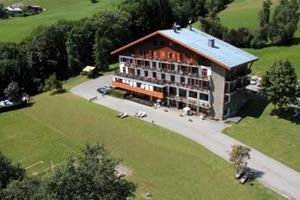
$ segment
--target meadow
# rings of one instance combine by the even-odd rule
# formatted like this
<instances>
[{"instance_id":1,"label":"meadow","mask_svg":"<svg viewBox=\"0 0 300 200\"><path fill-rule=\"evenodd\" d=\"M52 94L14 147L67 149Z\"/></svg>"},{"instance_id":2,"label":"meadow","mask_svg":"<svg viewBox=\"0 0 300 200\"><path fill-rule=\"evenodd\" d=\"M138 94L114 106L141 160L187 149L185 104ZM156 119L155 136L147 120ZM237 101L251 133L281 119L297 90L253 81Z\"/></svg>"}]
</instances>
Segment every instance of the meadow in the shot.
<instances>
[{"instance_id":1,"label":"meadow","mask_svg":"<svg viewBox=\"0 0 300 200\"><path fill-rule=\"evenodd\" d=\"M272 64L274 60L279 59L288 59L294 64L297 73L300 78L300 55L299 57L300 50L300 46L299 42L300 36L300 27L295 34L295 42L289 46L272 46L265 48L256 50L254 49L244 49L260 58L253 66L253 74L259 75L261 76ZM254 31L257 27L258 21L258 13L261 8L262 4L262 0L234 0L226 9L219 14L221 21L221 23L225 25L230 28L247 27ZM279 0L272 0L272 12L278 3Z\"/></svg>"},{"instance_id":2,"label":"meadow","mask_svg":"<svg viewBox=\"0 0 300 200\"><path fill-rule=\"evenodd\" d=\"M85 143L92 142L97 142L105 145L113 157L120 160L132 173L128 178L138 185L136 199L144 199L145 192L151 192L154 199L243 199L282 199L278 195L256 182L252 184L240 185L233 177L233 169L228 163L200 145L175 133L146 122L131 117L121 120L116 117L116 112L104 107L89 102L66 92L67 93L51 96L48 92L33 97L33 105L24 109L0 114L0 150L15 162L19 162L25 167L31 166L36 163L40 163L28 169L29 174L44 176L51 172L52 167L63 164L66 156L78 153ZM67 90L86 79L81 76L68 81L64 86Z\"/></svg>"},{"instance_id":3,"label":"meadow","mask_svg":"<svg viewBox=\"0 0 300 200\"><path fill-rule=\"evenodd\" d=\"M0 0L5 5L10 5L17 2L21 3L25 5L39 5L46 9L46 11L40 14L34 16L24 17L17 17L10 19L4 20L0 20L0 42L19 42L31 33L33 29L37 28L41 25L47 26L52 24L60 20L77 20L85 17L89 17L98 12L102 10L111 9L115 8L122 0L99 0L98 3L93 3L89 0L29 0L16 1L14 0Z\"/></svg>"}]
</instances>

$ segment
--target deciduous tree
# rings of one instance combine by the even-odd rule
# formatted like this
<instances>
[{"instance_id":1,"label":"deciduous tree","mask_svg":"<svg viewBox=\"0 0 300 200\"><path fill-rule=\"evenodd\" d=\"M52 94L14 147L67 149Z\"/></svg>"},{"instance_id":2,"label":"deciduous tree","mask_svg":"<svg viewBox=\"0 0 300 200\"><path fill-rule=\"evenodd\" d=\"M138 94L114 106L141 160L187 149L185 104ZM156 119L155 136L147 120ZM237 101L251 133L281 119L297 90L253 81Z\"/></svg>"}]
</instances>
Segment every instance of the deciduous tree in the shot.
<instances>
[{"instance_id":1,"label":"deciduous tree","mask_svg":"<svg viewBox=\"0 0 300 200\"><path fill-rule=\"evenodd\" d=\"M287 60L280 60L274 62L270 69L263 75L262 80L260 86L260 90L261 94L269 100L274 106L274 114L278 115L281 109L286 107L290 104L295 102L296 94L299 86L297 76L294 68L292 64Z\"/></svg>"},{"instance_id":2,"label":"deciduous tree","mask_svg":"<svg viewBox=\"0 0 300 200\"><path fill-rule=\"evenodd\" d=\"M7 187L7 186L11 181L16 180L22 180L25 175L25 171L19 164L15 164L15 165L9 160L0 152L0 190Z\"/></svg>"},{"instance_id":3,"label":"deciduous tree","mask_svg":"<svg viewBox=\"0 0 300 200\"><path fill-rule=\"evenodd\" d=\"M247 167L248 160L250 159L250 153L251 149L247 147L239 145L234 145L233 144L232 149L229 155L230 157L229 159L233 166L237 171L244 169Z\"/></svg>"},{"instance_id":4,"label":"deciduous tree","mask_svg":"<svg viewBox=\"0 0 300 200\"><path fill-rule=\"evenodd\" d=\"M273 43L276 44L286 44L291 42L293 38L295 32L296 32L299 19L299 4L298 0L280 0L280 4L276 7L275 12L272 19L270 37Z\"/></svg>"}]
</instances>

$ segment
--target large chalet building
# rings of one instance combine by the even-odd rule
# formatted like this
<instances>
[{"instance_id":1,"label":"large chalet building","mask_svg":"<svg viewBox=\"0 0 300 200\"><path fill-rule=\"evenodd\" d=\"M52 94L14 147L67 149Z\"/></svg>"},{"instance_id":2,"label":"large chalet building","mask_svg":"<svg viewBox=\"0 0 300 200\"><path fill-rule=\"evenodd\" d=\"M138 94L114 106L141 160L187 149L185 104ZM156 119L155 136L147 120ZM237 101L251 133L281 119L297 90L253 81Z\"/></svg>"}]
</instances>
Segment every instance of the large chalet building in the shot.
<instances>
[{"instance_id":1,"label":"large chalet building","mask_svg":"<svg viewBox=\"0 0 300 200\"><path fill-rule=\"evenodd\" d=\"M112 52L112 55L119 55L119 70L115 74L113 78L112 86L121 89L126 90L133 96L152 102L159 100L167 106L178 107L176 108L181 109L187 106L196 113L202 113L220 119L224 119L234 115L244 104L246 100L246 87L249 83L248 75L251 71L251 66L258 58L219 39L191 27L183 28L174 27L173 29L157 31L118 49Z\"/></svg>"}]
</instances>

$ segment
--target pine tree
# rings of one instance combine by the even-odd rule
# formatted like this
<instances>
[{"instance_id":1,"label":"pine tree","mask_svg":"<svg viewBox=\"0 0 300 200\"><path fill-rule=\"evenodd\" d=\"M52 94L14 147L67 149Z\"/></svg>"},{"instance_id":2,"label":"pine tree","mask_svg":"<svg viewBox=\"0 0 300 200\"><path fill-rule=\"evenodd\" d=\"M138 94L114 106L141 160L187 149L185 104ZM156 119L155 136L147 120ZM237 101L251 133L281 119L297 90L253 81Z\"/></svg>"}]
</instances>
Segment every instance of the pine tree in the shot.
<instances>
[{"instance_id":1,"label":"pine tree","mask_svg":"<svg viewBox=\"0 0 300 200\"><path fill-rule=\"evenodd\" d=\"M286 107L290 104L295 102L296 98L296 94L299 87L298 82L297 76L294 68L292 64L287 60L281 60L274 62L270 70L269 70L263 75L262 80L260 86L260 91L263 96L274 105L274 114L278 115L281 109Z\"/></svg>"},{"instance_id":2,"label":"pine tree","mask_svg":"<svg viewBox=\"0 0 300 200\"><path fill-rule=\"evenodd\" d=\"M110 51L112 44L112 43L108 38L99 36L99 34L96 34L95 42L94 47L94 52L93 57L94 55L95 66L98 72L99 71L104 71L108 69L109 67L109 61Z\"/></svg>"},{"instance_id":3,"label":"pine tree","mask_svg":"<svg viewBox=\"0 0 300 200\"><path fill-rule=\"evenodd\" d=\"M264 0L262 9L259 13L259 18L258 16L259 24L259 39L261 40L268 41L269 34L270 20L270 10L271 4L272 6L271 0Z\"/></svg>"}]
</instances>

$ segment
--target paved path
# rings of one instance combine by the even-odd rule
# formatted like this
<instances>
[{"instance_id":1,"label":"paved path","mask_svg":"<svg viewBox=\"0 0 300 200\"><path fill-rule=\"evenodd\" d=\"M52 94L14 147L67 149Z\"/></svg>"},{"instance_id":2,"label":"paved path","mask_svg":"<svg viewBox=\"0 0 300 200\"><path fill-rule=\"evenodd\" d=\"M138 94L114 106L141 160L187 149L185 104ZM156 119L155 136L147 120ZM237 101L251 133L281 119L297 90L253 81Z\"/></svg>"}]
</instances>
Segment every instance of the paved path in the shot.
<instances>
[{"instance_id":1,"label":"paved path","mask_svg":"<svg viewBox=\"0 0 300 200\"><path fill-rule=\"evenodd\" d=\"M140 110L142 110L146 112L148 116L144 120L151 122L154 121L154 123L160 126L176 132L197 142L224 159L228 161L228 154L233 144L244 144L222 133L222 130L227 126L222 122L218 122L207 120L201 120L196 117L179 117L179 110L167 109L169 111L165 113L164 108L156 109L125 100L123 100L107 96L101 98L96 91L97 88L111 83L111 76L105 76L94 80L88 81L75 87L70 91L74 94L82 97L88 99L98 96L98 100L94 102L115 110L119 112L126 112L130 115L133 115ZM300 173L265 155L252 148L251 155L251 159L248 165L255 170L261 175L257 179L268 187L281 194L289 198L293 197L300 200ZM190 123L189 118L194 121Z\"/></svg>"}]
</instances>

